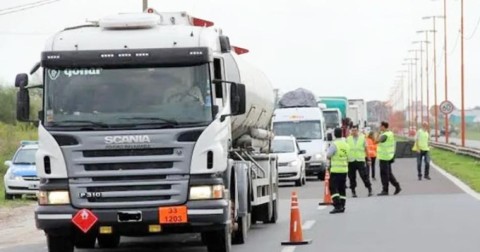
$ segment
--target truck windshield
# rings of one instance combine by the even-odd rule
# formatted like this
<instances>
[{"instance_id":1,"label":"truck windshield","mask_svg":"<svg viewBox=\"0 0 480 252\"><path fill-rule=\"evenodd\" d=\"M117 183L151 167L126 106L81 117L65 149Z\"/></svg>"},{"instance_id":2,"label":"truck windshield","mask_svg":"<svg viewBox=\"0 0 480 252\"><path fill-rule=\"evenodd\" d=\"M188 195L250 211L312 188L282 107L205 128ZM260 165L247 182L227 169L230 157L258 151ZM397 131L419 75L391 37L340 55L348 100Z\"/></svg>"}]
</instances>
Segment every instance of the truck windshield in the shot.
<instances>
[{"instance_id":1,"label":"truck windshield","mask_svg":"<svg viewBox=\"0 0 480 252\"><path fill-rule=\"evenodd\" d=\"M335 111L323 111L323 113L325 120L325 124L327 129L333 129L339 126L340 122L340 118L338 117L338 113Z\"/></svg>"},{"instance_id":2,"label":"truck windshield","mask_svg":"<svg viewBox=\"0 0 480 252\"><path fill-rule=\"evenodd\" d=\"M207 125L212 119L211 89L208 64L195 66L183 67L109 69L90 68L86 69L79 68L58 70L54 69L46 69L45 78L45 125L49 127L62 128L82 127L97 128L113 128L118 127L139 128L182 127Z\"/></svg>"},{"instance_id":3,"label":"truck windshield","mask_svg":"<svg viewBox=\"0 0 480 252\"><path fill-rule=\"evenodd\" d=\"M298 140L319 139L323 139L321 121L288 121L286 122L274 122L274 131L275 135L282 136L289 136L294 135Z\"/></svg>"}]
</instances>

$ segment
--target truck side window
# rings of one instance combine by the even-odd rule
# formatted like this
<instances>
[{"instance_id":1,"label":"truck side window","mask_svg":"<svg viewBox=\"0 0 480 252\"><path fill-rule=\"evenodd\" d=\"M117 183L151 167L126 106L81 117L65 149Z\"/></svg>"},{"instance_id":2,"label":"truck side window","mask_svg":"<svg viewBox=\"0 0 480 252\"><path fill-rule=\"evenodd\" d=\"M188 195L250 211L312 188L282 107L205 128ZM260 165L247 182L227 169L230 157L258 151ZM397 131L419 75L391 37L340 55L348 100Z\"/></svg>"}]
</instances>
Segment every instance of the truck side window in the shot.
<instances>
[{"instance_id":1,"label":"truck side window","mask_svg":"<svg viewBox=\"0 0 480 252\"><path fill-rule=\"evenodd\" d=\"M222 67L222 62L220 58L214 58L213 67L214 65L214 79L223 80ZM223 98L223 95L222 84L216 84L215 87L215 94L216 98Z\"/></svg>"}]
</instances>

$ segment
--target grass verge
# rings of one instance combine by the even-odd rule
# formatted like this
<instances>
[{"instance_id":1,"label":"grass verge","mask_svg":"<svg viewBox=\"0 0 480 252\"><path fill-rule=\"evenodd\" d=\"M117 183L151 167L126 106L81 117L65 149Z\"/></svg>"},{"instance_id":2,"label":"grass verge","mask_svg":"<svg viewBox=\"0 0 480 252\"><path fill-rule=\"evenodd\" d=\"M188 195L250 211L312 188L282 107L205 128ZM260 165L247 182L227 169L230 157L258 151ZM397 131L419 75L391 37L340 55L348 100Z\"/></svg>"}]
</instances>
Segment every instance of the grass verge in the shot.
<instances>
[{"instance_id":1,"label":"grass verge","mask_svg":"<svg viewBox=\"0 0 480 252\"><path fill-rule=\"evenodd\" d=\"M433 162L440 167L458 178L471 187L475 191L480 193L480 160L470 157L456 154L452 152L444 150L438 149L431 149L431 157Z\"/></svg>"}]
</instances>

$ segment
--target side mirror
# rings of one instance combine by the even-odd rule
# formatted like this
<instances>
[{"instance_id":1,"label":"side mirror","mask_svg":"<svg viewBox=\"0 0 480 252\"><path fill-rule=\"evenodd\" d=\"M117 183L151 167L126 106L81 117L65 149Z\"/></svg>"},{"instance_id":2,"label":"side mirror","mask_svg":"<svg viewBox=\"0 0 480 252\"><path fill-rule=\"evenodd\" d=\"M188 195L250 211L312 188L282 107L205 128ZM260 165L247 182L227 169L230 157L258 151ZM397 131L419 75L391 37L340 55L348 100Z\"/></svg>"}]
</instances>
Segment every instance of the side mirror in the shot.
<instances>
[{"instance_id":1,"label":"side mirror","mask_svg":"<svg viewBox=\"0 0 480 252\"><path fill-rule=\"evenodd\" d=\"M327 138L326 136L327 140L328 141L333 141L333 135L331 133L327 133Z\"/></svg>"},{"instance_id":2,"label":"side mirror","mask_svg":"<svg viewBox=\"0 0 480 252\"><path fill-rule=\"evenodd\" d=\"M10 167L12 165L12 161L8 160L4 162L4 165L8 167Z\"/></svg>"},{"instance_id":3,"label":"side mirror","mask_svg":"<svg viewBox=\"0 0 480 252\"><path fill-rule=\"evenodd\" d=\"M28 75L26 74L18 74L15 81L15 86L19 88L19 90L17 93L16 114L17 120L19 121L28 122L30 117L30 100L29 91L26 87L28 84Z\"/></svg>"},{"instance_id":4,"label":"side mirror","mask_svg":"<svg viewBox=\"0 0 480 252\"><path fill-rule=\"evenodd\" d=\"M306 150L300 150L298 154L300 154L301 155L306 154Z\"/></svg>"},{"instance_id":5,"label":"side mirror","mask_svg":"<svg viewBox=\"0 0 480 252\"><path fill-rule=\"evenodd\" d=\"M244 84L232 83L231 86L231 114L234 115L241 115L245 113L246 111L246 89Z\"/></svg>"}]
</instances>

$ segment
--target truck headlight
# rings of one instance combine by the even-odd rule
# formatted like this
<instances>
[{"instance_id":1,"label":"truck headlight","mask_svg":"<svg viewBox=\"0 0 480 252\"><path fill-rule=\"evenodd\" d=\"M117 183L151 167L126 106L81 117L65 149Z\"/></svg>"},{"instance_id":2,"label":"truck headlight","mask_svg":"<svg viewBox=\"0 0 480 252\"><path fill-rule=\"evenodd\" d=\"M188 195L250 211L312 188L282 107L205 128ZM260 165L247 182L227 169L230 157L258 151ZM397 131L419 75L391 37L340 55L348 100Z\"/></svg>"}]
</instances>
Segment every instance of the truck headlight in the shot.
<instances>
[{"instance_id":1,"label":"truck headlight","mask_svg":"<svg viewBox=\"0 0 480 252\"><path fill-rule=\"evenodd\" d=\"M67 191L39 191L38 196L38 201L40 205L59 205L70 204L69 192Z\"/></svg>"},{"instance_id":2,"label":"truck headlight","mask_svg":"<svg viewBox=\"0 0 480 252\"><path fill-rule=\"evenodd\" d=\"M219 199L223 198L224 194L224 186L222 185L211 185L207 186L192 186L190 189L189 199L192 200L200 200L215 199Z\"/></svg>"},{"instance_id":3,"label":"truck headlight","mask_svg":"<svg viewBox=\"0 0 480 252\"><path fill-rule=\"evenodd\" d=\"M298 161L296 160L289 162L289 165L292 166L297 166L298 165Z\"/></svg>"}]
</instances>

